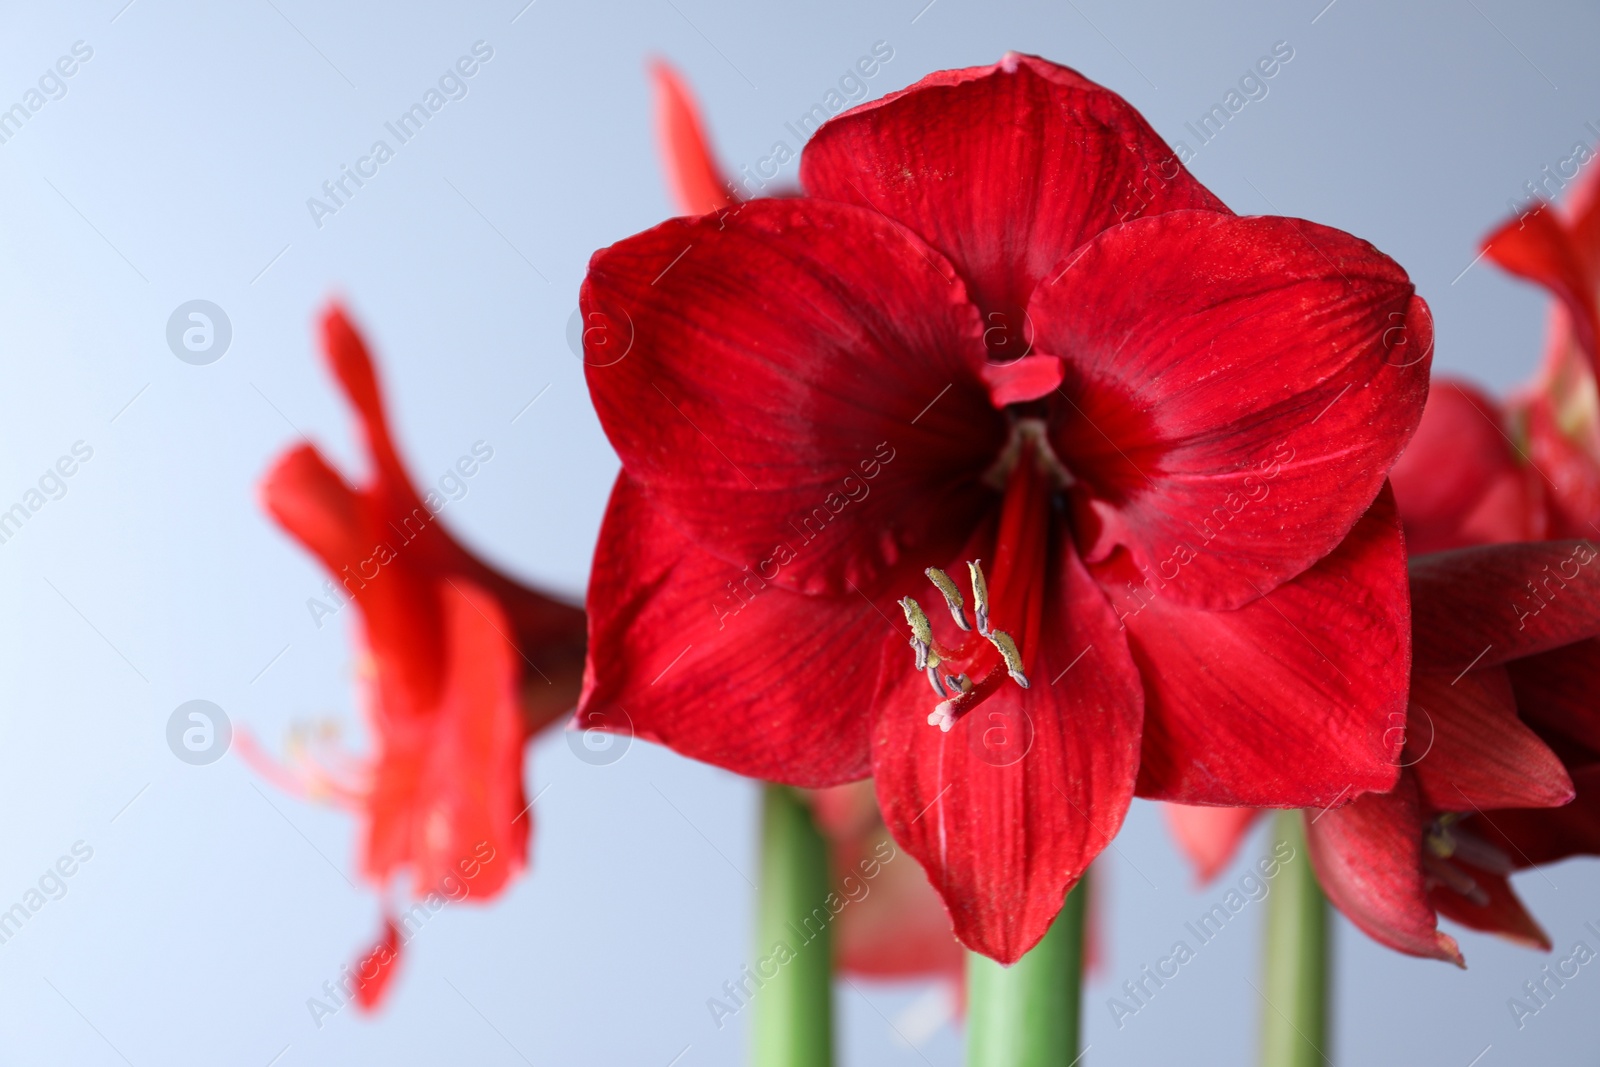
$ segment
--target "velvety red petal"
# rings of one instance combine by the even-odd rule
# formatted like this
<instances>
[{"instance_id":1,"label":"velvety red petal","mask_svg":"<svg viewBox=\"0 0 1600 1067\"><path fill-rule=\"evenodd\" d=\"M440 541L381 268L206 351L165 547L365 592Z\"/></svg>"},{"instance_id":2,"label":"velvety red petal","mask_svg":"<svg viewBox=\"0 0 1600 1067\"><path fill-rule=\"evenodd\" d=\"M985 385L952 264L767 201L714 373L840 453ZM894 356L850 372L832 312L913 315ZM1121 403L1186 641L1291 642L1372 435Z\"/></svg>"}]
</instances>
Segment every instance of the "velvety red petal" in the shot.
<instances>
[{"instance_id":1,"label":"velvety red petal","mask_svg":"<svg viewBox=\"0 0 1600 1067\"><path fill-rule=\"evenodd\" d=\"M1162 806L1167 825L1180 851L1195 869L1196 883L1201 886L1209 883L1231 862L1248 833L1264 810L1258 808L1197 806L1169 803Z\"/></svg>"},{"instance_id":2,"label":"velvety red petal","mask_svg":"<svg viewBox=\"0 0 1600 1067\"><path fill-rule=\"evenodd\" d=\"M1311 861L1324 892L1346 917L1378 942L1408 954L1445 960L1465 966L1455 939L1437 930L1437 916L1428 898L1421 862L1422 838L1425 820L1412 778L1403 776L1392 793L1365 795L1349 805L1307 815L1307 836Z\"/></svg>"},{"instance_id":3,"label":"velvety red petal","mask_svg":"<svg viewBox=\"0 0 1600 1067\"><path fill-rule=\"evenodd\" d=\"M1127 628L1129 643L1146 683L1146 723L1138 795L1191 804L1320 807L1393 786L1404 736L1409 636L1404 556L1392 494L1386 491L1341 546L1305 574L1241 609L1216 613L1187 607L1169 597L1165 586L1127 588L1131 568L1105 567L1096 572Z\"/></svg>"},{"instance_id":4,"label":"velvety red petal","mask_svg":"<svg viewBox=\"0 0 1600 1067\"><path fill-rule=\"evenodd\" d=\"M1175 570L1167 596L1199 607L1236 608L1300 573L1334 548L1365 512L1422 415L1432 346L1431 319L1402 269L1363 241L1327 227L1283 218L1241 218L1202 212L1174 212L1117 226L1098 237L1055 279L1039 288L1030 307L1039 352L1058 354L1066 365L1066 379L1052 406L1052 437L1065 463L1085 483L1106 523L1089 559L1103 558L1115 543L1126 545L1141 566ZM1173 568L1182 553L1194 558Z\"/></svg>"},{"instance_id":5,"label":"velvety red petal","mask_svg":"<svg viewBox=\"0 0 1600 1067\"><path fill-rule=\"evenodd\" d=\"M1547 951L1552 947L1549 937L1518 898L1507 876L1479 869L1457 859L1452 862L1472 879L1488 899L1482 903L1476 903L1442 885L1433 887L1428 894L1428 900L1440 915L1472 929L1500 935L1531 948Z\"/></svg>"},{"instance_id":6,"label":"velvety red petal","mask_svg":"<svg viewBox=\"0 0 1600 1067\"><path fill-rule=\"evenodd\" d=\"M1535 282L1550 290L1567 307L1577 342L1588 355L1592 365L1599 358L1600 322L1597 318L1594 279L1587 266L1585 256L1574 244L1571 233L1554 208L1548 206L1518 217L1485 239L1484 249L1489 258L1511 273Z\"/></svg>"},{"instance_id":7,"label":"velvety red petal","mask_svg":"<svg viewBox=\"0 0 1600 1067\"><path fill-rule=\"evenodd\" d=\"M600 535L588 595L592 640L576 726L636 734L687 756L757 778L806 786L832 785L867 775L871 701L882 647L889 641L908 662L912 654L878 605L855 594L837 598L795 594L768 580L777 557L769 544L765 562L743 571L695 548L626 474L619 476Z\"/></svg>"},{"instance_id":8,"label":"velvety red petal","mask_svg":"<svg viewBox=\"0 0 1600 1067\"><path fill-rule=\"evenodd\" d=\"M1553 541L1476 547L1415 557L1410 564L1416 668L1437 671L1453 676L1472 667L1494 666L1600 634L1600 550L1586 541Z\"/></svg>"},{"instance_id":9,"label":"velvety red petal","mask_svg":"<svg viewBox=\"0 0 1600 1067\"><path fill-rule=\"evenodd\" d=\"M1600 762L1600 639L1590 639L1534 656L1507 663L1519 715L1549 741L1577 746L1577 755L1582 762Z\"/></svg>"},{"instance_id":10,"label":"velvety red petal","mask_svg":"<svg viewBox=\"0 0 1600 1067\"><path fill-rule=\"evenodd\" d=\"M1432 810L1461 812L1479 809L1558 806L1573 798L1572 783L1558 758L1519 717L1508 674L1500 667L1475 669L1455 678L1424 670L1413 673L1407 736L1406 762L1415 771L1422 799Z\"/></svg>"},{"instance_id":11,"label":"velvety red petal","mask_svg":"<svg viewBox=\"0 0 1600 1067\"><path fill-rule=\"evenodd\" d=\"M651 62L649 69L655 101L656 136L675 202L684 214L697 215L731 207L736 201L710 150L698 109L692 95L674 68L663 60Z\"/></svg>"},{"instance_id":12,"label":"velvety red petal","mask_svg":"<svg viewBox=\"0 0 1600 1067\"><path fill-rule=\"evenodd\" d=\"M1478 813L1469 817L1462 825L1501 849L1517 868L1546 865L1574 855L1600 855L1600 766L1591 765L1571 772L1577 796L1571 803L1558 808L1517 809Z\"/></svg>"},{"instance_id":13,"label":"velvety red petal","mask_svg":"<svg viewBox=\"0 0 1600 1067\"><path fill-rule=\"evenodd\" d=\"M1069 547L1050 576L1043 612L1043 641L1031 661L1032 686L1025 691L1010 683L943 732L926 720L937 699L922 676L907 667L908 652L896 642L885 654L885 688L878 698L873 740L873 768L885 821L896 840L920 862L948 909L956 934L966 946L1009 965L1040 940L1061 908L1066 893L1119 829L1132 795L1142 708L1139 680L1111 610Z\"/></svg>"},{"instance_id":14,"label":"velvety red petal","mask_svg":"<svg viewBox=\"0 0 1600 1067\"><path fill-rule=\"evenodd\" d=\"M1071 70L1031 56L1010 54L1000 64L932 74L910 88L856 108L825 124L802 152L801 179L808 193L879 210L925 239L954 262L986 316L985 325L1026 335L1022 313L1035 286L1053 273L1068 254L1107 227L1143 215L1184 208L1227 211L1223 204L1186 171L1170 148L1126 100Z\"/></svg>"},{"instance_id":15,"label":"velvety red petal","mask_svg":"<svg viewBox=\"0 0 1600 1067\"><path fill-rule=\"evenodd\" d=\"M1390 472L1404 526L1408 551L1417 555L1480 543L1533 539L1530 530L1531 505L1524 488L1526 469L1519 464L1504 430L1505 415L1498 403L1469 383L1435 377L1420 424L1411 441ZM1480 514L1483 503L1492 496L1497 506L1490 514ZM1514 492L1497 491L1503 482Z\"/></svg>"},{"instance_id":16,"label":"velvety red petal","mask_svg":"<svg viewBox=\"0 0 1600 1067\"><path fill-rule=\"evenodd\" d=\"M493 597L468 583L455 581L439 598L446 636L446 676L440 702L424 716L401 715L380 703L376 709L377 763L368 804L372 815L365 866L368 874L381 883L403 865L412 869L414 895L446 894L463 882L472 896L493 897L524 867L531 822L522 789L522 753L525 734L518 699L520 659L505 635L510 625Z\"/></svg>"},{"instance_id":17,"label":"velvety red petal","mask_svg":"<svg viewBox=\"0 0 1600 1067\"><path fill-rule=\"evenodd\" d=\"M840 204L804 199L753 201L725 217L675 220L595 254L580 302L589 321L611 323L629 347L592 350L586 376L602 423L629 473L696 543L736 567L758 565L780 541L796 545L796 555L769 580L788 589L854 595L852 584L872 594L880 576L907 556L925 563L957 550L995 497L979 480L1005 442L1005 419L992 406L979 373L983 360L980 323L958 279L940 256L874 213Z\"/></svg>"}]
</instances>

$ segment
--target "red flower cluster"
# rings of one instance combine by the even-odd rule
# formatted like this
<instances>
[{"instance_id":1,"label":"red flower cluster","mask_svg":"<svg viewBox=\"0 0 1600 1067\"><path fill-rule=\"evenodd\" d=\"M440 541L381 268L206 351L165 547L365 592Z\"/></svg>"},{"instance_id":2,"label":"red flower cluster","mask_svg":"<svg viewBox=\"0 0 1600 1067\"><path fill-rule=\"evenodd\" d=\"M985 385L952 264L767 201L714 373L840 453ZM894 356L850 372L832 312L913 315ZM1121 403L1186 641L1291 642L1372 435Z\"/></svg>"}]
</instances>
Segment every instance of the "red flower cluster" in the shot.
<instances>
[{"instance_id":1,"label":"red flower cluster","mask_svg":"<svg viewBox=\"0 0 1600 1067\"><path fill-rule=\"evenodd\" d=\"M405 471L386 419L371 355L342 310L332 306L322 321L324 349L335 376L360 418L372 470L365 487L352 487L310 444L291 450L279 460L261 484L263 503L278 522L319 558L361 612L361 639L368 655L363 696L375 750L369 759L334 769L314 764L281 769L256 759L269 773L304 792L332 797L356 809L363 820L363 875L380 889L406 870L418 899L456 885L471 870L470 893L482 900L496 896L525 865L532 820L522 787L523 747L530 736L571 709L578 691L585 637L584 614L499 573L463 548L440 524L441 499L417 493ZM400 946L392 922L386 921L380 977L361 982L359 1003L373 1005L387 984Z\"/></svg>"},{"instance_id":2,"label":"red flower cluster","mask_svg":"<svg viewBox=\"0 0 1600 1067\"><path fill-rule=\"evenodd\" d=\"M1404 710L1410 629L1402 537L1384 477L1420 419L1432 346L1429 314L1400 267L1355 237L1305 221L1237 217L1198 183L1125 100L1064 68L1015 54L993 67L946 72L829 121L803 151L803 197L752 202L660 226L595 254L580 298L592 348L588 379L601 421L624 463L603 529L589 595L591 642L582 706L587 724L609 724L744 774L806 786L827 786L873 774L889 832L924 865L967 946L1009 962L1043 936L1069 888L1117 830L1133 794L1204 804L1329 805L1395 785L1400 738L1388 726Z\"/></svg>"},{"instance_id":3,"label":"red flower cluster","mask_svg":"<svg viewBox=\"0 0 1600 1067\"><path fill-rule=\"evenodd\" d=\"M1600 186L1592 178L1582 187L1570 217L1547 205L1504 226L1484 242L1490 259L1548 286L1559 300L1544 369L1533 384L1502 405L1466 383L1436 382L1415 440L1392 472L1410 550L1414 651L1409 723L1396 724L1405 737L1404 771L1396 790L1306 818L1313 862L1332 901L1374 938L1401 951L1463 963L1456 941L1437 930L1438 915L1547 950L1551 943L1509 885L1510 872L1580 854L1600 854L1600 712L1593 700L1600 674L1600 547L1589 540L1600 528L1600 403L1595 386L1594 301L1600 289ZM1257 812L1173 807L1168 811L1176 836L1205 879L1225 865Z\"/></svg>"}]
</instances>

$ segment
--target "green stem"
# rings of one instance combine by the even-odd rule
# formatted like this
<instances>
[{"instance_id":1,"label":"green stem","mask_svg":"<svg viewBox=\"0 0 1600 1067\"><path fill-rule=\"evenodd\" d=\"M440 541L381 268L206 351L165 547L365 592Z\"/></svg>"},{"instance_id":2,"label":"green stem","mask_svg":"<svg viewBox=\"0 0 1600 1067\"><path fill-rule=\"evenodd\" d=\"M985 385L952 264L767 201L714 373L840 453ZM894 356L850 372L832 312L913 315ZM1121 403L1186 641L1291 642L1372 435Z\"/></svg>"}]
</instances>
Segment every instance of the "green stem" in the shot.
<instances>
[{"instance_id":1,"label":"green stem","mask_svg":"<svg viewBox=\"0 0 1600 1067\"><path fill-rule=\"evenodd\" d=\"M1087 899L1090 888L1087 875L1068 895L1063 908L1043 939L1012 966L1006 968L977 953L968 954L968 1067L1068 1067L1078 1060L1081 983Z\"/></svg>"},{"instance_id":2,"label":"green stem","mask_svg":"<svg viewBox=\"0 0 1600 1067\"><path fill-rule=\"evenodd\" d=\"M831 1067L833 1060L831 915L825 903L831 890L828 847L815 825L808 804L788 786L764 786L757 919L756 956L777 965L777 976L764 981L752 997L753 1064L757 1067Z\"/></svg>"},{"instance_id":3,"label":"green stem","mask_svg":"<svg viewBox=\"0 0 1600 1067\"><path fill-rule=\"evenodd\" d=\"M1328 907L1307 855L1303 813L1283 810L1275 819L1275 841L1285 842L1295 850L1292 858L1283 864L1268 901L1264 970L1260 1062L1271 1067L1321 1067L1328 1044L1327 1024L1330 958L1328 948Z\"/></svg>"}]
</instances>

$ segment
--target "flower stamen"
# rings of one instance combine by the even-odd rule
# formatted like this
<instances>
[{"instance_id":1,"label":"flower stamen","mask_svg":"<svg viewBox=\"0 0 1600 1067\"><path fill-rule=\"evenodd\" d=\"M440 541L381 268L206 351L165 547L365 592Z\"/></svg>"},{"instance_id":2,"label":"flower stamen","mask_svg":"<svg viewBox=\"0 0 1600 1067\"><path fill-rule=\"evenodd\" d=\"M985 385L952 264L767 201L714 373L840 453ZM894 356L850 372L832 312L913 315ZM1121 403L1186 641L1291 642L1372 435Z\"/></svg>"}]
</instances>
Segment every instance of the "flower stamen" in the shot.
<instances>
[{"instance_id":1,"label":"flower stamen","mask_svg":"<svg viewBox=\"0 0 1600 1067\"><path fill-rule=\"evenodd\" d=\"M960 629L967 632L973 630L963 611L964 601L956 584L945 572L936 567L930 567L925 570L926 575L942 594L952 617Z\"/></svg>"},{"instance_id":2,"label":"flower stamen","mask_svg":"<svg viewBox=\"0 0 1600 1067\"><path fill-rule=\"evenodd\" d=\"M974 601L974 611L977 622L977 630L982 636L989 637L988 600L988 593L986 581L981 568L981 559L968 562Z\"/></svg>"},{"instance_id":3,"label":"flower stamen","mask_svg":"<svg viewBox=\"0 0 1600 1067\"><path fill-rule=\"evenodd\" d=\"M979 559L968 562L978 634L986 640L965 639L952 650L939 645L933 636L932 624L916 600L908 596L899 601L912 632L910 643L916 658L916 669L924 673L936 695L941 699L927 720L947 733L961 717L999 689L1007 676L1022 689L1031 687L1023 666L1022 653L1012 635L990 627L987 583ZM965 614L963 596L945 571L931 566L924 572L944 598L954 621L965 632L973 629ZM985 669L977 681L972 680L979 667ZM958 661L966 670L954 669ZM1001 662L993 661L996 652ZM951 669L940 671L941 664Z\"/></svg>"},{"instance_id":4,"label":"flower stamen","mask_svg":"<svg viewBox=\"0 0 1600 1067\"><path fill-rule=\"evenodd\" d=\"M1030 684L1024 672L1021 654L1013 638L1002 631L994 630L988 636L1001 655L1005 663L1008 674L1023 689L1029 688Z\"/></svg>"}]
</instances>

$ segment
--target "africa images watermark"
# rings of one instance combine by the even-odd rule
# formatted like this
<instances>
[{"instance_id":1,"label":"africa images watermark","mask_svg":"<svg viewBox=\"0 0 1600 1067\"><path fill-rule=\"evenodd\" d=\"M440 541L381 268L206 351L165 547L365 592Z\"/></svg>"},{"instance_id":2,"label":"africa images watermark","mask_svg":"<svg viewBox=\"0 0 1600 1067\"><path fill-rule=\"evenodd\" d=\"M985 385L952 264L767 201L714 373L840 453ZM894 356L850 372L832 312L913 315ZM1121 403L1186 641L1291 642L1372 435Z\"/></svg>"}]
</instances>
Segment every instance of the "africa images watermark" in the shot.
<instances>
[{"instance_id":1,"label":"africa images watermark","mask_svg":"<svg viewBox=\"0 0 1600 1067\"><path fill-rule=\"evenodd\" d=\"M1150 173L1140 182L1130 179L1113 202L1119 217L1125 221L1142 213L1162 189L1179 178L1181 168L1188 165L1198 155L1199 149L1211 143L1221 134L1231 120L1242 112L1249 103L1264 100L1271 90L1268 84L1295 56L1294 48L1285 40L1272 44L1270 54L1261 56L1238 80L1237 89L1230 88L1219 103L1214 104L1194 122L1184 122L1185 129L1197 139L1194 148L1179 138L1172 141L1173 154L1166 156L1147 169Z\"/></svg>"},{"instance_id":2,"label":"africa images watermark","mask_svg":"<svg viewBox=\"0 0 1600 1067\"><path fill-rule=\"evenodd\" d=\"M70 846L70 855L62 854L38 879L37 888L29 887L19 901L0 914L0 944L6 944L19 933L26 922L50 901L62 899L68 892L67 880L77 873L81 864L85 864L95 855L92 846L80 839Z\"/></svg>"},{"instance_id":3,"label":"africa images watermark","mask_svg":"<svg viewBox=\"0 0 1600 1067\"><path fill-rule=\"evenodd\" d=\"M328 601L313 597L306 598L306 607L316 628L321 629L325 618L336 615L353 596L379 577L382 567L398 558L400 551L421 536L447 506L466 497L470 488L468 483L494 456L494 447L482 439L471 444L470 455L464 454L438 478L435 486L430 486L423 495L422 504L400 520L398 526L392 521L388 524L395 536L392 540L376 542L367 558L344 565L337 580L325 579L322 590Z\"/></svg>"},{"instance_id":4,"label":"africa images watermark","mask_svg":"<svg viewBox=\"0 0 1600 1067\"><path fill-rule=\"evenodd\" d=\"M770 556L741 570L740 578L726 582L727 593L712 600L711 607L717 618L719 631L725 628L728 619L737 615L754 600L782 570L800 556L795 544L802 550L821 535L827 525L853 503L865 500L871 491L870 482L881 474L883 468L894 460L897 453L888 441L879 442L871 456L861 459L854 470L841 479L837 490L827 493L822 501L797 521L790 519L789 526L799 537L794 541L780 541L774 547Z\"/></svg>"},{"instance_id":5,"label":"africa images watermark","mask_svg":"<svg viewBox=\"0 0 1600 1067\"><path fill-rule=\"evenodd\" d=\"M82 464L86 464L94 455L93 447L81 439L70 445L70 455L63 454L37 478L36 486L24 491L19 501L8 508L0 509L0 544L4 544L15 538L29 518L44 508L48 502L62 499L68 492L68 480L78 472Z\"/></svg>"},{"instance_id":6,"label":"africa images watermark","mask_svg":"<svg viewBox=\"0 0 1600 1067\"><path fill-rule=\"evenodd\" d=\"M1198 522L1187 520L1187 524L1196 535L1193 541L1179 541L1165 558L1156 562L1154 575L1145 565L1134 563L1145 580L1137 585L1131 580L1126 582L1128 598L1136 605L1129 609L1113 604L1121 625L1125 627L1128 618L1143 611L1166 586L1179 578L1183 567L1195 560L1229 523L1248 508L1263 501L1270 495L1271 484L1282 472L1283 466L1294 459L1297 451L1285 441L1276 445L1272 454L1254 464L1242 463L1240 470L1254 470L1241 479L1241 491L1227 492Z\"/></svg>"},{"instance_id":7,"label":"africa images watermark","mask_svg":"<svg viewBox=\"0 0 1600 1067\"><path fill-rule=\"evenodd\" d=\"M47 103L64 98L68 92L68 82L94 55L94 49L82 39L71 45L70 54L60 56L52 67L45 70L36 81L36 87L30 87L22 95L20 101L0 111L0 144L7 143L19 133L25 123L44 108Z\"/></svg>"},{"instance_id":8,"label":"africa images watermark","mask_svg":"<svg viewBox=\"0 0 1600 1067\"><path fill-rule=\"evenodd\" d=\"M830 87L820 100L792 122L784 122L784 130L795 138L792 146L786 137L776 140L767 153L752 164L745 164L737 167L744 180L729 178L726 183L727 189L737 201L762 196L769 183L779 177L785 165L799 158L800 149L822 124L848 107L865 99L868 94L867 82L895 57L894 48L884 40L873 42L869 54L862 56L837 79L837 87Z\"/></svg>"},{"instance_id":9,"label":"africa images watermark","mask_svg":"<svg viewBox=\"0 0 1600 1067\"><path fill-rule=\"evenodd\" d=\"M1524 630L1528 619L1537 616L1546 607L1550 606L1567 587L1567 582L1577 579L1582 567L1589 565L1597 557L1597 549L1591 542L1584 540L1578 542L1569 556L1558 563L1553 574L1548 563L1542 568L1544 575L1536 585L1534 580L1526 581L1526 587L1530 596L1519 602L1514 599L1511 606L1517 618L1519 631Z\"/></svg>"},{"instance_id":10,"label":"africa images watermark","mask_svg":"<svg viewBox=\"0 0 1600 1067\"><path fill-rule=\"evenodd\" d=\"M447 103L465 99L469 92L468 83L495 54L492 46L480 39L471 46L471 54L461 56L439 76L436 85L425 90L419 102L415 102L395 119L383 124L396 143L393 147L383 138L375 140L366 154L356 159L354 165L341 164L338 175L324 182L321 189L322 195L309 197L305 203L313 223L320 231L326 217L338 214L367 182L378 175L382 166L394 158L399 147L406 145L419 134L432 117L443 111Z\"/></svg>"},{"instance_id":11,"label":"africa images watermark","mask_svg":"<svg viewBox=\"0 0 1600 1067\"><path fill-rule=\"evenodd\" d=\"M870 882L899 854L893 843L886 839L877 844L872 856L859 862L856 873L846 874L839 883L844 895L832 892L797 925L791 920L786 926L795 939L793 945L783 938L774 942L769 953L751 966L743 966L736 980L724 982L721 990L727 1000L711 997L705 1003L717 1030L723 1030L728 1019L742 1011L765 984L778 976L782 967L793 961L804 948L821 935L849 904L862 902L870 892Z\"/></svg>"},{"instance_id":12,"label":"africa images watermark","mask_svg":"<svg viewBox=\"0 0 1600 1067\"><path fill-rule=\"evenodd\" d=\"M1559 992L1571 981L1578 977L1582 967L1597 957L1596 951L1580 939L1565 956L1550 964L1543 965L1538 978L1524 982L1523 987L1526 998L1514 997L1507 998L1507 1007L1518 1030L1525 1029L1528 1020L1550 1005ZM1584 926L1590 934L1600 940L1600 931L1593 922L1585 921Z\"/></svg>"},{"instance_id":13,"label":"africa images watermark","mask_svg":"<svg viewBox=\"0 0 1600 1067\"><path fill-rule=\"evenodd\" d=\"M1193 948L1186 940L1176 940L1169 953L1154 964L1141 967L1138 978L1126 980L1121 988L1126 1000L1114 996L1107 999L1107 1008L1118 1029L1123 1029L1128 1019L1148 1007L1159 990L1179 975L1181 968L1197 957L1198 949L1216 939L1231 920L1252 903L1258 903L1268 897L1271 882L1284 866L1296 859L1296 849L1285 840L1274 844L1272 856L1261 859L1253 870L1241 876L1223 898L1195 921L1185 923L1185 928L1197 941Z\"/></svg>"}]
</instances>

